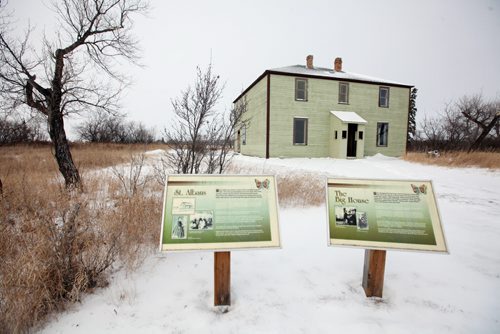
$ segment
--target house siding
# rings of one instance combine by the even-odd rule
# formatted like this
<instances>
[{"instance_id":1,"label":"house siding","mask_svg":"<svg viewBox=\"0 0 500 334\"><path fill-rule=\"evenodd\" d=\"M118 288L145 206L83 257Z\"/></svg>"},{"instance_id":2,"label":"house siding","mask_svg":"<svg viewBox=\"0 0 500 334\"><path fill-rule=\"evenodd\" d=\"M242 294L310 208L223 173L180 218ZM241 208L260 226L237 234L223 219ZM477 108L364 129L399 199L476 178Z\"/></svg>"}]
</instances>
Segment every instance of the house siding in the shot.
<instances>
[{"instance_id":1,"label":"house siding","mask_svg":"<svg viewBox=\"0 0 500 334\"><path fill-rule=\"evenodd\" d=\"M378 107L379 85L353 82L349 82L349 104L338 104L339 81L312 78L308 78L308 101L295 101L295 76L271 74L270 85L270 157L327 157L332 153L330 149L334 134L331 130L330 111L351 111L355 112L367 121L364 131L364 154L369 156L379 153L389 156L402 156L405 152L409 97L409 88L384 85L390 87L389 108ZM298 117L308 119L308 145L293 145L293 119ZM389 122L388 147L376 147L376 136L377 122ZM264 124L259 127L265 137L265 84L261 81L249 91L247 95L261 86L264 90L264 103L262 103ZM265 152L265 138L263 144Z\"/></svg>"},{"instance_id":2,"label":"house siding","mask_svg":"<svg viewBox=\"0 0 500 334\"><path fill-rule=\"evenodd\" d=\"M244 95L247 101L247 116L250 120L249 124L246 131L246 145L241 145L240 148L242 154L252 156L265 157L266 151L266 113L267 91L267 77L263 77L257 84Z\"/></svg>"},{"instance_id":3,"label":"house siding","mask_svg":"<svg viewBox=\"0 0 500 334\"><path fill-rule=\"evenodd\" d=\"M308 101L295 101L295 78L290 76L271 75L270 92L270 156L275 157L324 157L329 156L329 147L328 143L329 135L329 112L326 107L325 98L328 98L328 86L323 85L320 80L308 79ZM308 118L308 131L307 145L293 145L293 118Z\"/></svg>"}]
</instances>

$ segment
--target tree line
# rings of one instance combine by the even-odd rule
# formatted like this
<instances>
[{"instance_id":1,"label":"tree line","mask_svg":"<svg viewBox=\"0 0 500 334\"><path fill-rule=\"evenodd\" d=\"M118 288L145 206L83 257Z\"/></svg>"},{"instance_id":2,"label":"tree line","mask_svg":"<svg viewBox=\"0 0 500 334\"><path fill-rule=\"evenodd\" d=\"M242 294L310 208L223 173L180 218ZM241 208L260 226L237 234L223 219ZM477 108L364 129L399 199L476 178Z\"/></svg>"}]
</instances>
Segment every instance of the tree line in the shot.
<instances>
[{"instance_id":1,"label":"tree line","mask_svg":"<svg viewBox=\"0 0 500 334\"><path fill-rule=\"evenodd\" d=\"M500 151L500 98L488 100L480 94L474 94L472 95L465 95L457 100L447 104L441 112L434 115L425 117L409 141L409 149L418 151L441 150L455 150L470 151L481 150L486 151L491 150Z\"/></svg>"}]
</instances>

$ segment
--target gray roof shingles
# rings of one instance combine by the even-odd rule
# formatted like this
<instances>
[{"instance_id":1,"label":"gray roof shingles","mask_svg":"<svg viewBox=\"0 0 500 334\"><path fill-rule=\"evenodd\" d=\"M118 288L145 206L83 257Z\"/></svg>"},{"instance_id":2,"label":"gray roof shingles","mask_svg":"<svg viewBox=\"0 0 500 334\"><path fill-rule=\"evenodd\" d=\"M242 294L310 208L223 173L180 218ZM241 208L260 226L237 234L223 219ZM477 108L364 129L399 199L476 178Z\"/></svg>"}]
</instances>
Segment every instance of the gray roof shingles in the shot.
<instances>
[{"instance_id":1,"label":"gray roof shingles","mask_svg":"<svg viewBox=\"0 0 500 334\"><path fill-rule=\"evenodd\" d=\"M308 68L304 65L293 65L289 66L271 69L267 70L260 76L232 102L234 103L237 101L261 79L268 73L274 74L295 75L304 77L321 78L333 80L341 80L373 84L399 86L410 88L414 86L411 85L368 76L344 71L335 71L331 68L315 67L311 69Z\"/></svg>"},{"instance_id":2,"label":"gray roof shingles","mask_svg":"<svg viewBox=\"0 0 500 334\"><path fill-rule=\"evenodd\" d=\"M289 66L271 69L270 71L275 72L279 72L292 74L296 74L308 76L319 76L327 78L331 78L343 80L351 80L367 82L380 83L384 83L390 85L411 86L401 83L387 80L368 76L349 72L342 71L338 72L328 68L316 67L309 69L303 65L293 65Z\"/></svg>"}]
</instances>

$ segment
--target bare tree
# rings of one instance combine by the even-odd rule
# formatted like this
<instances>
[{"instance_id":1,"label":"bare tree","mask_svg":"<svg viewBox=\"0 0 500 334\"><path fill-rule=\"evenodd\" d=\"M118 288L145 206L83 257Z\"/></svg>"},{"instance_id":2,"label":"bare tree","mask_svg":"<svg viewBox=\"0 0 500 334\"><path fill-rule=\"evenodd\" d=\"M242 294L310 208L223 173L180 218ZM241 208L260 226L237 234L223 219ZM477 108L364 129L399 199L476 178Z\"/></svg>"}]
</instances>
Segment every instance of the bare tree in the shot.
<instances>
[{"instance_id":1,"label":"bare tree","mask_svg":"<svg viewBox=\"0 0 500 334\"><path fill-rule=\"evenodd\" d=\"M484 139L497 124L500 118L500 100L494 101L485 101L480 93L472 96L465 96L458 101L457 108L466 119L477 125L477 132L481 131L479 135L474 137L475 139L469 147L468 151L477 150Z\"/></svg>"},{"instance_id":2,"label":"bare tree","mask_svg":"<svg viewBox=\"0 0 500 334\"><path fill-rule=\"evenodd\" d=\"M420 125L423 135L416 139L416 143L420 148L429 149L460 150L467 150L470 152L481 147L492 149L498 149L500 146L500 99L485 100L481 94L476 94L469 96L465 95L457 101L448 103L445 107L442 113L430 118L425 118Z\"/></svg>"},{"instance_id":3,"label":"bare tree","mask_svg":"<svg viewBox=\"0 0 500 334\"><path fill-rule=\"evenodd\" d=\"M214 74L210 63L205 72L198 68L194 88L189 87L181 93L180 97L172 101L173 106L176 117L176 121L170 130L165 130L165 136L170 148L166 155L166 159L162 160L163 167L156 170L169 168L178 173L222 173L229 163L232 144L235 128L244 124L249 125L249 120L245 120L246 100L234 106L227 115L215 108L222 95L223 88L220 82L220 77Z\"/></svg>"},{"instance_id":4,"label":"bare tree","mask_svg":"<svg viewBox=\"0 0 500 334\"><path fill-rule=\"evenodd\" d=\"M181 96L172 101L175 114L177 118L177 122L172 130L166 131L166 135L171 146L174 147L174 151L169 160L175 165L178 165L181 173L199 173L201 164L207 152L205 143L209 137L213 136L215 130L214 126L209 127L210 123L214 124L215 107L222 94L222 88L219 81L220 77L212 73L212 65L210 64L204 73L198 66L194 88L190 87L181 92Z\"/></svg>"},{"instance_id":5,"label":"bare tree","mask_svg":"<svg viewBox=\"0 0 500 334\"><path fill-rule=\"evenodd\" d=\"M133 24L130 17L147 9L146 0L57 0L53 8L61 27L52 40L44 37L43 50L36 52L30 40L32 30L29 26L24 36L18 39L10 36L8 28L12 26L8 15L0 13L0 101L9 111L18 109L24 105L44 115L47 120L49 136L54 146L54 155L68 188L79 188L81 184L80 176L72 158L64 127L64 117L70 114L98 110L112 113L117 111L119 94L127 82L127 78L116 71L114 67L118 59L125 59L135 63L138 59L137 41L130 35ZM99 72L106 74L107 81L100 80ZM0 2L0 9L4 13L5 5Z\"/></svg>"},{"instance_id":6,"label":"bare tree","mask_svg":"<svg viewBox=\"0 0 500 334\"><path fill-rule=\"evenodd\" d=\"M438 117L425 117L421 125L423 136L432 149L438 148L445 139L445 133L441 119Z\"/></svg>"}]
</instances>

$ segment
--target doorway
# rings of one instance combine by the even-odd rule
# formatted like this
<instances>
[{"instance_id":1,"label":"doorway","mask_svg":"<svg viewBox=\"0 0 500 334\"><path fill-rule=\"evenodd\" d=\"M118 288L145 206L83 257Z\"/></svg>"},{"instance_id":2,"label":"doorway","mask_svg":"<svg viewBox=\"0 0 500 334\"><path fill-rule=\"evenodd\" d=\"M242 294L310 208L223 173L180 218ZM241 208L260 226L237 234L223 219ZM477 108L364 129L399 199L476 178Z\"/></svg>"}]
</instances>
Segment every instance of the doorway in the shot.
<instances>
[{"instance_id":1,"label":"doorway","mask_svg":"<svg viewBox=\"0 0 500 334\"><path fill-rule=\"evenodd\" d=\"M347 146L347 157L350 158L355 158L357 154L357 150L356 133L358 128L358 124L348 124Z\"/></svg>"}]
</instances>

